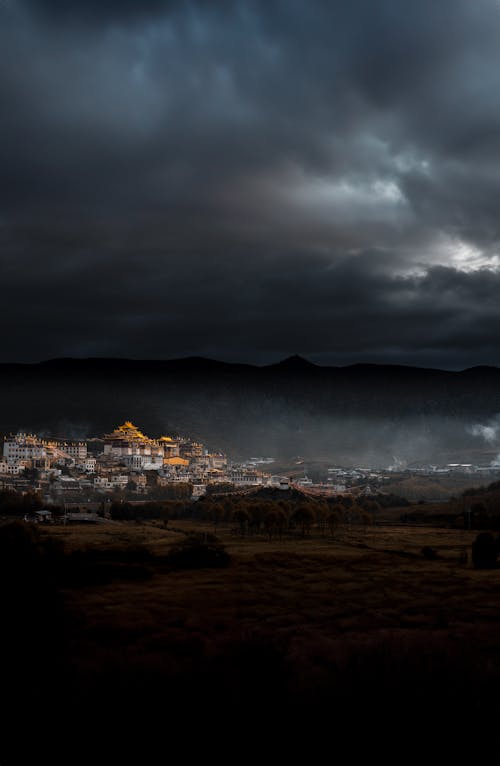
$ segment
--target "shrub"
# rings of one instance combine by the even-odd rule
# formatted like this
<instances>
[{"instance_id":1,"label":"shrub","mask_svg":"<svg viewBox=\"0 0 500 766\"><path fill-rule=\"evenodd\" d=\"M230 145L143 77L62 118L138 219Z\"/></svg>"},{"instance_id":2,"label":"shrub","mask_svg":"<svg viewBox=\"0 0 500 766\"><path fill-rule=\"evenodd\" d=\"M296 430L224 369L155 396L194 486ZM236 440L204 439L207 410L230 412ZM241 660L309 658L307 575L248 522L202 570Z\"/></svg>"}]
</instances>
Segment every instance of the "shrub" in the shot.
<instances>
[{"instance_id":1,"label":"shrub","mask_svg":"<svg viewBox=\"0 0 500 766\"><path fill-rule=\"evenodd\" d=\"M116 579L137 581L144 580L152 576L152 570L149 565L154 562L154 556L146 546L138 544L128 544L122 548L118 547L97 548L91 547L78 549L64 556L59 574L60 581L65 585L80 586L89 585L106 584Z\"/></svg>"},{"instance_id":2,"label":"shrub","mask_svg":"<svg viewBox=\"0 0 500 766\"><path fill-rule=\"evenodd\" d=\"M300 527L302 537L304 537L310 530L315 519L315 514L310 504L302 504L297 508L292 517L293 522Z\"/></svg>"},{"instance_id":3,"label":"shrub","mask_svg":"<svg viewBox=\"0 0 500 766\"><path fill-rule=\"evenodd\" d=\"M461 550L458 557L458 563L464 565L468 563L468 554L466 550Z\"/></svg>"},{"instance_id":4,"label":"shrub","mask_svg":"<svg viewBox=\"0 0 500 766\"><path fill-rule=\"evenodd\" d=\"M14 579L17 583L39 578L53 568L62 554L57 543L52 540L42 540L38 530L34 525L16 520L0 525L0 573L3 579Z\"/></svg>"},{"instance_id":5,"label":"shrub","mask_svg":"<svg viewBox=\"0 0 500 766\"><path fill-rule=\"evenodd\" d=\"M433 548L429 546L424 546L421 550L421 552L424 558L428 560L434 560L438 558L438 554L436 550Z\"/></svg>"},{"instance_id":6,"label":"shrub","mask_svg":"<svg viewBox=\"0 0 500 766\"><path fill-rule=\"evenodd\" d=\"M194 533L189 535L182 541L172 546L167 556L167 563L174 569L222 568L229 565L231 558L225 547L218 539L215 535L207 534L196 534Z\"/></svg>"},{"instance_id":7,"label":"shrub","mask_svg":"<svg viewBox=\"0 0 500 766\"><path fill-rule=\"evenodd\" d=\"M10 674L10 683L19 684L15 677L16 662L22 662L26 673L38 673L38 669L31 662L31 657L48 657L52 645L60 631L63 618L63 605L56 587L55 576L61 554L57 547L42 539L36 528L23 522L16 521L0 525L0 616L2 623L0 634L0 656L4 658L1 671L3 684L5 673ZM37 652L31 655L34 646Z\"/></svg>"},{"instance_id":8,"label":"shrub","mask_svg":"<svg viewBox=\"0 0 500 766\"><path fill-rule=\"evenodd\" d=\"M487 569L496 567L497 555L497 543L493 534L489 532L480 532L477 536L472 545L472 560L474 568L479 569Z\"/></svg>"}]
</instances>

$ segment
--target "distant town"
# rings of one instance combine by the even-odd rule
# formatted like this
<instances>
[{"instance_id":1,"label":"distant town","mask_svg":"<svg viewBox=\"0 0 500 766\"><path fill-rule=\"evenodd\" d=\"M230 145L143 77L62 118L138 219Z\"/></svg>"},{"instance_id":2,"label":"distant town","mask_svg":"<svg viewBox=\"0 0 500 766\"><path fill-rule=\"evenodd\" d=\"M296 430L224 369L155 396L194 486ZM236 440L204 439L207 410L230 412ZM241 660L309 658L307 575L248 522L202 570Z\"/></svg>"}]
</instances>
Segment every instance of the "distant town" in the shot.
<instances>
[{"instance_id":1,"label":"distant town","mask_svg":"<svg viewBox=\"0 0 500 766\"><path fill-rule=\"evenodd\" d=\"M151 438L143 433L129 420L110 433L98 438L77 441L42 438L35 434L21 432L5 437L3 445L3 458L0 462L0 487L18 492L37 491L46 503L96 502L103 497L170 498L195 499L205 494L208 486L230 485L235 488L267 484L289 484L284 477L275 477L257 467L273 461L256 458L248 464L230 463L224 453L210 451L203 444L189 438L166 436Z\"/></svg>"},{"instance_id":2,"label":"distant town","mask_svg":"<svg viewBox=\"0 0 500 766\"><path fill-rule=\"evenodd\" d=\"M274 457L252 457L243 462L232 462L223 452L209 450L201 443L186 437L163 435L157 438L146 436L131 421L127 421L105 436L76 441L72 440L43 438L35 434L21 432L4 437L3 456L0 462L0 489L22 494L36 492L44 504L95 507L107 502L125 499L138 502L153 499L174 499L195 500L208 493L240 491L244 488L267 486L285 490L295 486L308 493L329 495L347 493L377 494L397 476L451 476L490 477L498 473L498 466L478 466L471 463L450 463L443 465L425 465L408 468L397 462L385 470L362 467L327 467L322 476L314 481L307 475L305 461L298 457L283 470L273 474Z\"/></svg>"}]
</instances>

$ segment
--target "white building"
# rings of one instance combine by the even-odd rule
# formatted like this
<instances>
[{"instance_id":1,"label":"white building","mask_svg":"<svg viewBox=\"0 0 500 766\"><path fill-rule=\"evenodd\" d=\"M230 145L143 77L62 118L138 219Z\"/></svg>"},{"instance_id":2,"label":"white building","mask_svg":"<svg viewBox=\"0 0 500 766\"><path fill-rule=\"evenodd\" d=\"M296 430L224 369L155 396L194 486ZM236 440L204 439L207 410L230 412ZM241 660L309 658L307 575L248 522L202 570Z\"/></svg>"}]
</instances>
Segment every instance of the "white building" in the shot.
<instances>
[{"instance_id":1,"label":"white building","mask_svg":"<svg viewBox=\"0 0 500 766\"><path fill-rule=\"evenodd\" d=\"M80 464L81 468L87 472L90 473L95 473L97 463L96 458L87 456L83 463Z\"/></svg>"},{"instance_id":2,"label":"white building","mask_svg":"<svg viewBox=\"0 0 500 766\"><path fill-rule=\"evenodd\" d=\"M206 493L206 485L204 484L193 484L192 493L192 499L194 500L205 495Z\"/></svg>"},{"instance_id":3,"label":"white building","mask_svg":"<svg viewBox=\"0 0 500 766\"><path fill-rule=\"evenodd\" d=\"M126 475L118 475L109 477L103 476L98 476L94 477L93 484L95 489L101 490L124 489L127 485L129 481L129 477Z\"/></svg>"},{"instance_id":4,"label":"white building","mask_svg":"<svg viewBox=\"0 0 500 766\"><path fill-rule=\"evenodd\" d=\"M225 476L220 479L223 481L228 481L236 486L242 486L263 485L263 475L253 471L237 470L233 470L227 473L227 479Z\"/></svg>"},{"instance_id":5,"label":"white building","mask_svg":"<svg viewBox=\"0 0 500 766\"><path fill-rule=\"evenodd\" d=\"M87 457L87 446L86 442L65 442L58 445L60 450L68 455L76 461L79 462L85 461Z\"/></svg>"},{"instance_id":6,"label":"white building","mask_svg":"<svg viewBox=\"0 0 500 766\"><path fill-rule=\"evenodd\" d=\"M98 489L104 490L112 488L109 478L104 476L95 476L93 480L94 488L100 490Z\"/></svg>"},{"instance_id":7,"label":"white building","mask_svg":"<svg viewBox=\"0 0 500 766\"><path fill-rule=\"evenodd\" d=\"M84 461L87 456L87 444L83 442L64 442L43 440L35 434L28 434L20 431L17 435L11 435L5 439L3 449L3 458L9 462L15 462L21 460L27 460L35 462L43 461L46 468L52 461L60 462L65 460Z\"/></svg>"},{"instance_id":8,"label":"white building","mask_svg":"<svg viewBox=\"0 0 500 766\"><path fill-rule=\"evenodd\" d=\"M222 453L207 453L203 455L193 458L193 464L197 470L203 471L218 470L224 471L227 467L227 457Z\"/></svg>"},{"instance_id":9,"label":"white building","mask_svg":"<svg viewBox=\"0 0 500 766\"><path fill-rule=\"evenodd\" d=\"M163 454L134 454L130 455L122 456L121 461L132 470L140 471L143 470L159 470L163 468L164 462Z\"/></svg>"},{"instance_id":10,"label":"white building","mask_svg":"<svg viewBox=\"0 0 500 766\"><path fill-rule=\"evenodd\" d=\"M268 484L273 487L277 488L281 490L286 490L290 489L289 478L275 475L270 477Z\"/></svg>"},{"instance_id":11,"label":"white building","mask_svg":"<svg viewBox=\"0 0 500 766\"><path fill-rule=\"evenodd\" d=\"M0 462L0 475L13 475L15 476L21 474L25 469L25 464L17 462L8 462L4 460Z\"/></svg>"},{"instance_id":12,"label":"white building","mask_svg":"<svg viewBox=\"0 0 500 766\"><path fill-rule=\"evenodd\" d=\"M11 435L5 439L3 449L3 457L7 462L14 463L23 460L38 460L46 457L47 453L46 451L47 443L39 439L39 437L33 434L27 434L22 432L15 435Z\"/></svg>"},{"instance_id":13,"label":"white building","mask_svg":"<svg viewBox=\"0 0 500 766\"><path fill-rule=\"evenodd\" d=\"M304 477L297 480L297 484L300 486L304 486L304 487L308 486L312 486L313 483L311 479L310 479L306 476L304 476Z\"/></svg>"},{"instance_id":14,"label":"white building","mask_svg":"<svg viewBox=\"0 0 500 766\"><path fill-rule=\"evenodd\" d=\"M178 443L168 437L162 437L158 440L148 438L128 420L104 438L104 454L124 462L132 460L131 467L139 470L147 462L155 464L161 461L166 457L172 457L179 454ZM136 458L135 463L132 458Z\"/></svg>"}]
</instances>

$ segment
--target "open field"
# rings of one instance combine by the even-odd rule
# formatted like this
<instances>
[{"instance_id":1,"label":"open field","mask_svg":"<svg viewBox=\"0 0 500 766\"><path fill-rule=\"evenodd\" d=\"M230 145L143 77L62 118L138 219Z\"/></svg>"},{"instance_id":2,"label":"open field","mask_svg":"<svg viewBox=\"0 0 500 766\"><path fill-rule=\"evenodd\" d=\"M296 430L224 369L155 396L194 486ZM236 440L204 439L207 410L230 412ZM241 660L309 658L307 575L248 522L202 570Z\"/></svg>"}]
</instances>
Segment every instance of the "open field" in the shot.
<instances>
[{"instance_id":1,"label":"open field","mask_svg":"<svg viewBox=\"0 0 500 766\"><path fill-rule=\"evenodd\" d=\"M345 736L354 749L364 743L348 733L360 727L374 736L382 725L411 737L418 728L418 742L428 748L431 735L438 736L432 750L458 762L462 754L482 752L482 763L497 763L497 744L493 735L500 710L500 569L476 572L470 562L470 545L476 533L458 530L403 526L341 529L335 539L320 536L269 541L264 536L239 537L229 525L216 529L232 557L228 568L172 571L164 563L168 548L191 530L213 532L213 525L176 520L171 530L158 523L112 522L89 526L50 526L41 531L42 539L56 540L68 557L82 551L103 561L127 550L142 559L144 576L137 577L126 568L111 569L104 578L57 583L64 610L56 631L38 624L39 638L48 629L52 670L34 683L32 704L46 704L44 683L51 683L50 707L64 699L65 730L73 732L83 714L93 721L91 734L126 722L137 736L147 728L154 738L171 725L181 730L187 723L198 732L218 725L227 735L238 722L248 737L255 714L259 721L248 747L285 726L297 729L296 745L309 743L309 731L317 746L334 731L338 742ZM382 747L387 760L396 740L389 733ZM436 560L427 560L420 551L428 545L437 552ZM457 741L457 725L464 714L469 725ZM460 563L460 552L469 549L469 563ZM293 745L288 737L281 747Z\"/></svg>"}]
</instances>

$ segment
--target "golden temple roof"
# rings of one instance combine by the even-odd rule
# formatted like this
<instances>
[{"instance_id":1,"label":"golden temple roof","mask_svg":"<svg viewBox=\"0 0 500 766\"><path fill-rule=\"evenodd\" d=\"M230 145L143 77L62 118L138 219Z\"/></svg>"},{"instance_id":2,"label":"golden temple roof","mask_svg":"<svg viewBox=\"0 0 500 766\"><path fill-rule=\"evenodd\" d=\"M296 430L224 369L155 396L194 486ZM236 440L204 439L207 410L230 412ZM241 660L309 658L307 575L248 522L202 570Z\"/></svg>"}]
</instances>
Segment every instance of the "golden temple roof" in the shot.
<instances>
[{"instance_id":1,"label":"golden temple roof","mask_svg":"<svg viewBox=\"0 0 500 766\"><path fill-rule=\"evenodd\" d=\"M125 439L129 440L132 439L150 441L149 437L147 437L130 421L125 421L122 425L115 429L112 433L106 436L113 438Z\"/></svg>"},{"instance_id":2,"label":"golden temple roof","mask_svg":"<svg viewBox=\"0 0 500 766\"><path fill-rule=\"evenodd\" d=\"M171 457L169 458L165 458L164 460L164 464L173 465L180 465L187 466L189 465L189 461L185 459L178 457Z\"/></svg>"}]
</instances>

